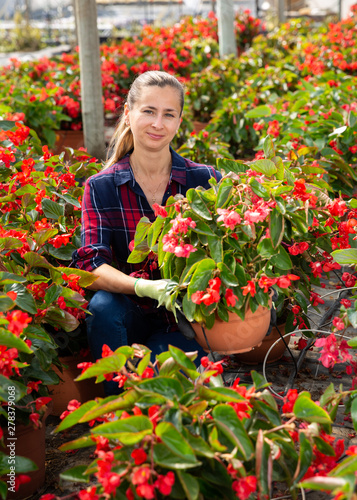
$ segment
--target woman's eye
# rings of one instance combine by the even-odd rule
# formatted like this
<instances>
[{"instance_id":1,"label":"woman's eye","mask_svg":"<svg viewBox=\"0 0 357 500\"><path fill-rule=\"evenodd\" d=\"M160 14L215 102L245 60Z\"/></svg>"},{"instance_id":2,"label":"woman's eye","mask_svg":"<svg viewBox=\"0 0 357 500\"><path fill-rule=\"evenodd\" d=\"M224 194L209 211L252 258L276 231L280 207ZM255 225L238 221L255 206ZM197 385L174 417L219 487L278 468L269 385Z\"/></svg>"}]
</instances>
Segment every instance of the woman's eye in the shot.
<instances>
[{"instance_id":1,"label":"woman's eye","mask_svg":"<svg viewBox=\"0 0 357 500\"><path fill-rule=\"evenodd\" d=\"M170 113L167 113L166 116L172 118L174 117L174 115Z\"/></svg>"},{"instance_id":2,"label":"woman's eye","mask_svg":"<svg viewBox=\"0 0 357 500\"><path fill-rule=\"evenodd\" d=\"M152 110L144 110L144 113L151 114L152 114Z\"/></svg>"}]
</instances>

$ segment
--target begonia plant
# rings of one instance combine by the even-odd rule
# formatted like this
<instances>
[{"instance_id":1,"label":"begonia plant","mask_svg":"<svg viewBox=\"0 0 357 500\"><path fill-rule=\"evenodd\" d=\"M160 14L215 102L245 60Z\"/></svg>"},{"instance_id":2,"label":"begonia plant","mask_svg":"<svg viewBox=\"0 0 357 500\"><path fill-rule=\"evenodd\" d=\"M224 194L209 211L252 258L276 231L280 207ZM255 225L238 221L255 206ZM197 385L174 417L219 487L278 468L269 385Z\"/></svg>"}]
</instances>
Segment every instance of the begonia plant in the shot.
<instances>
[{"instance_id":1,"label":"begonia plant","mask_svg":"<svg viewBox=\"0 0 357 500\"><path fill-rule=\"evenodd\" d=\"M314 476L328 475L331 470L339 470L339 483L334 485L333 478L327 477L314 484L315 488L337 485L336 491L347 491L342 486L348 483L348 475L357 469L357 451L354 445L345 450L343 440L330 436L339 403L356 400L356 391L335 391L331 384L318 401L314 402L308 392L298 393L296 389L289 390L280 405L269 391L265 379L255 371L251 372L252 382L243 384L237 378L231 387L225 387L221 379L222 367L221 362L212 362L207 358L202 359L203 371L199 374L193 362L197 353L186 353L169 345L169 351L157 356L154 366L150 361L150 352L143 346L121 347L114 352L105 346L105 357L85 369L78 379L113 377L124 389L123 394L81 404L73 400L56 431L63 431L79 423L89 422L92 427L89 433L60 447L64 451L94 446L93 462L76 466L60 475L63 479L85 482L89 485L75 493L77 498L118 499L135 500L141 498L158 500L163 498L197 500L235 500L271 499L277 482L294 499L298 498L301 480L306 482L307 488L314 483ZM338 498L353 498L342 494ZM132 360L135 353L136 365Z\"/></svg>"},{"instance_id":2,"label":"begonia plant","mask_svg":"<svg viewBox=\"0 0 357 500\"><path fill-rule=\"evenodd\" d=\"M128 259L132 264L144 261L143 268L156 259L163 278L170 280L171 300L173 304L178 300L187 319L212 327L216 317L228 322L228 312L234 312L243 318L248 307L254 312L259 305L268 307L270 288L275 288L286 302L294 307L288 320L288 332L298 323L302 328L307 323L305 313L310 302L315 307L319 305L316 293L312 291L312 284L318 284L323 271L327 272L341 268L329 254L335 248L345 248L349 246L349 226L343 223L341 218L349 209L342 199L329 197L323 183L317 178L305 182L305 170L304 165L276 156L272 140L268 135L264 143L265 158L248 163L218 158L217 164L226 174L218 184L212 179L210 189L197 188L188 190L185 197L170 198L165 207L156 206L157 219L151 224L145 217L138 224L134 241L134 247Z\"/></svg>"},{"instance_id":3,"label":"begonia plant","mask_svg":"<svg viewBox=\"0 0 357 500\"><path fill-rule=\"evenodd\" d=\"M61 366L58 356L58 345L56 341L56 332L72 332L79 324L79 320L84 317L87 301L82 287L92 283L94 278L90 273L82 272L68 267L73 249L79 246L80 202L83 189L76 178L85 177L97 171L97 167L86 152L80 152L64 163L64 153L59 156L53 156L46 145L42 147L36 133L19 122L2 122L0 134L0 354L1 361L0 386L0 437L8 426L7 421L15 418L14 424L41 426L42 417L51 398L48 387L59 382L59 376L53 371L54 365ZM0 451L0 476L7 473L6 456ZM4 483L0 483L0 495L4 496ZM13 396L9 407L9 390ZM17 473L23 472L23 467L19 467Z\"/></svg>"}]
</instances>

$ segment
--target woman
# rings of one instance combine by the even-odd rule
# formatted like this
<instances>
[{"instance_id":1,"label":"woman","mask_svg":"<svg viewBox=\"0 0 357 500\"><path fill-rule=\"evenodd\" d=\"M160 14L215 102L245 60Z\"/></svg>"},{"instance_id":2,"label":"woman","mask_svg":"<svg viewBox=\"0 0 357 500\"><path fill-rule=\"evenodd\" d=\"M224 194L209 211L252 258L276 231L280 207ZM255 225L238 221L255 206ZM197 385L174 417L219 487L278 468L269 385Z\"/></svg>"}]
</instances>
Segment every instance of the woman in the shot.
<instances>
[{"instance_id":1,"label":"woman","mask_svg":"<svg viewBox=\"0 0 357 500\"><path fill-rule=\"evenodd\" d=\"M145 215L151 221L155 220L154 204L164 205L170 195L185 194L188 189L199 186L209 187L208 180L212 176L219 180L222 175L210 166L199 165L180 156L171 149L170 144L178 130L181 120L184 102L184 89L178 80L166 72L150 71L137 77L129 91L122 116L117 126L109 147L110 154L103 171L88 179L84 193L82 208L82 247L73 254L74 266L92 272L98 277L91 288L97 291L89 305L90 316L86 319L89 345L95 359L102 357L102 347L105 343L113 350L122 345L137 343L146 345L152 350L153 356L168 349L169 343L187 351L202 350L195 341L188 341L179 333L173 315L163 307L157 308L157 299L168 284L161 278L155 262L147 262L144 275L139 272L143 265L128 265L129 244L133 240L137 223ZM104 382L107 394L118 393L118 385L113 382ZM141 276L149 279L137 278Z\"/></svg>"}]
</instances>

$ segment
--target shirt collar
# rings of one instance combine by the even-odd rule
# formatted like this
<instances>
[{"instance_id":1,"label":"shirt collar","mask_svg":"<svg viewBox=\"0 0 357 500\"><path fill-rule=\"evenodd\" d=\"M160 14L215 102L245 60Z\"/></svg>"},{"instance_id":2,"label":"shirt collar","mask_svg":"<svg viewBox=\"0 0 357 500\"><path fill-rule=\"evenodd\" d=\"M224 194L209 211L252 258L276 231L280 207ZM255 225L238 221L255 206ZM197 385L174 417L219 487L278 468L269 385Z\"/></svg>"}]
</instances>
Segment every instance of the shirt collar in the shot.
<instances>
[{"instance_id":1,"label":"shirt collar","mask_svg":"<svg viewBox=\"0 0 357 500\"><path fill-rule=\"evenodd\" d=\"M134 177L130 165L129 157L131 152L129 152L120 160L111 167L110 168L114 170L114 181L116 186L122 185L130 181L134 182ZM172 158L172 164L171 179L185 186L186 184L186 164L185 159L178 154L170 147Z\"/></svg>"}]
</instances>

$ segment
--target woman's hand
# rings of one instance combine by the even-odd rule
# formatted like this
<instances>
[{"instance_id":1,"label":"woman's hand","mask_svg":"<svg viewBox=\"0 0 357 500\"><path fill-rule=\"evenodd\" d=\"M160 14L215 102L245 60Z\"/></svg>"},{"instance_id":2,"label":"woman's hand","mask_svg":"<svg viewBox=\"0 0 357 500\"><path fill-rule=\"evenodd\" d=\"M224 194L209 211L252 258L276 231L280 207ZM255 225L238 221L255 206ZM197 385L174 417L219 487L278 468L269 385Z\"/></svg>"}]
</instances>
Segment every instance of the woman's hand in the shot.
<instances>
[{"instance_id":1,"label":"woman's hand","mask_svg":"<svg viewBox=\"0 0 357 500\"><path fill-rule=\"evenodd\" d=\"M164 279L158 280L148 280L139 278L135 283L134 289L137 296L142 297L148 297L158 301L160 307L162 304L168 310L173 312L176 306L171 303L171 297L172 285L177 286L177 284L168 280Z\"/></svg>"}]
</instances>

